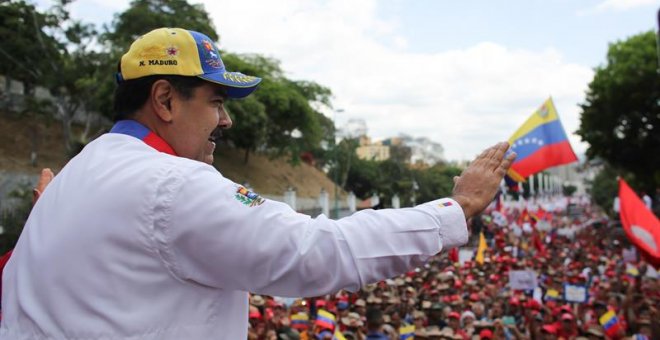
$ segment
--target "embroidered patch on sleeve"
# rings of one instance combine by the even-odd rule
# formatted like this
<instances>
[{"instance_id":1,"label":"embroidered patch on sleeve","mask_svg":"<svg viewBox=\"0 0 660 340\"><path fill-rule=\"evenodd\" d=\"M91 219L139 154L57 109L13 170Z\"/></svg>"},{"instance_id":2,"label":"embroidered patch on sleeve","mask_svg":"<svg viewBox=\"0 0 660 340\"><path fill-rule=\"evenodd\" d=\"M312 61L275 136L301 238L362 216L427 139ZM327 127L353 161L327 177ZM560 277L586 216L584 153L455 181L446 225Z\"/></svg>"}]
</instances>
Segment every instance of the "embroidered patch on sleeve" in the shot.
<instances>
[{"instance_id":1,"label":"embroidered patch on sleeve","mask_svg":"<svg viewBox=\"0 0 660 340\"><path fill-rule=\"evenodd\" d=\"M446 201L448 202L444 202L440 204L439 203L439 207L447 207L452 206L452 202Z\"/></svg>"},{"instance_id":2,"label":"embroidered patch on sleeve","mask_svg":"<svg viewBox=\"0 0 660 340\"><path fill-rule=\"evenodd\" d=\"M238 187L234 196L235 199L240 202L247 206L252 207L260 205L264 203L266 200L259 195L255 193L250 191L242 186L238 186Z\"/></svg>"}]
</instances>

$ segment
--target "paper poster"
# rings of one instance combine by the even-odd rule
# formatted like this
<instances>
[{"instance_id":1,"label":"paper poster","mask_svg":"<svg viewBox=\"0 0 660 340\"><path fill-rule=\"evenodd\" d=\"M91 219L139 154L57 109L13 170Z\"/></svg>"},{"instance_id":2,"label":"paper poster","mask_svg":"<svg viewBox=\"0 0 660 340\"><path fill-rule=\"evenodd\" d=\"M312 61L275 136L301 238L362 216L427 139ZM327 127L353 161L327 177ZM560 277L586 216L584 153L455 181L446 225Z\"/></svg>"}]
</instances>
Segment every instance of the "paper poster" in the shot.
<instances>
[{"instance_id":1,"label":"paper poster","mask_svg":"<svg viewBox=\"0 0 660 340\"><path fill-rule=\"evenodd\" d=\"M459 262L461 266L465 264L466 261L470 261L473 259L474 255L474 249L472 248L460 248L459 251Z\"/></svg>"},{"instance_id":2,"label":"paper poster","mask_svg":"<svg viewBox=\"0 0 660 340\"><path fill-rule=\"evenodd\" d=\"M564 299L568 302L585 303L588 299L588 292L586 286L566 284L564 286Z\"/></svg>"},{"instance_id":3,"label":"paper poster","mask_svg":"<svg viewBox=\"0 0 660 340\"><path fill-rule=\"evenodd\" d=\"M637 262L637 253L635 248L633 247L630 248L622 250L622 255L624 262Z\"/></svg>"},{"instance_id":4,"label":"paper poster","mask_svg":"<svg viewBox=\"0 0 660 340\"><path fill-rule=\"evenodd\" d=\"M514 290L534 290L537 286L537 276L536 272L529 270L521 270L517 271L509 271L509 280L510 288Z\"/></svg>"}]
</instances>

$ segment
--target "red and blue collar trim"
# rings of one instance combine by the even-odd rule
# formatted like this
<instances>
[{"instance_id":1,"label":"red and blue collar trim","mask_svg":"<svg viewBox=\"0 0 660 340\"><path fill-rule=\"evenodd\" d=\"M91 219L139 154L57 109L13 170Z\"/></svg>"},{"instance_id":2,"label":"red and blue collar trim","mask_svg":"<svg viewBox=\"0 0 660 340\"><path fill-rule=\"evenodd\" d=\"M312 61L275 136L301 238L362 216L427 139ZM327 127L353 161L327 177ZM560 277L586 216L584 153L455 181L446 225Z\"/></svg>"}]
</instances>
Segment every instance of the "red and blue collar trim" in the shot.
<instances>
[{"instance_id":1,"label":"red and blue collar trim","mask_svg":"<svg viewBox=\"0 0 660 340\"><path fill-rule=\"evenodd\" d=\"M116 133L128 135L137 138L158 151L176 156L176 154L172 147L163 139L145 126L134 120L122 120L115 123L109 133Z\"/></svg>"}]
</instances>

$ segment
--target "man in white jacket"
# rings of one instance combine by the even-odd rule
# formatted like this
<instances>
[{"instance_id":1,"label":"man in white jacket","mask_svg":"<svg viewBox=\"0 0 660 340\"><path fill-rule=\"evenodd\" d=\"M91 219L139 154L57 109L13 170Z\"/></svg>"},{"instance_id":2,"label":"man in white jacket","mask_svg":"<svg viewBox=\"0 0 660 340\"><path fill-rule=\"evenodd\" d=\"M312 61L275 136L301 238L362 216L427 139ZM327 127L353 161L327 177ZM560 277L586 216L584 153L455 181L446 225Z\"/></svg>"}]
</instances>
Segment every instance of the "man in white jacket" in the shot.
<instances>
[{"instance_id":1,"label":"man in white jacket","mask_svg":"<svg viewBox=\"0 0 660 340\"><path fill-rule=\"evenodd\" d=\"M117 121L111 132L93 141L58 174L37 201L3 275L1 339L245 339L247 332L248 292L282 296L316 296L344 289L357 290L366 284L404 273L442 250L464 244L468 237L466 219L483 210L493 197L515 154L504 156L509 144L503 142L486 150L456 179L452 196L407 209L363 211L337 221L321 216L314 219L297 213L284 204L268 200L223 177L211 164L218 130L231 127L232 121L224 107L224 99L245 97L258 86L259 78L226 71L214 42L199 32L163 27L138 38L121 60L115 102Z\"/></svg>"}]
</instances>

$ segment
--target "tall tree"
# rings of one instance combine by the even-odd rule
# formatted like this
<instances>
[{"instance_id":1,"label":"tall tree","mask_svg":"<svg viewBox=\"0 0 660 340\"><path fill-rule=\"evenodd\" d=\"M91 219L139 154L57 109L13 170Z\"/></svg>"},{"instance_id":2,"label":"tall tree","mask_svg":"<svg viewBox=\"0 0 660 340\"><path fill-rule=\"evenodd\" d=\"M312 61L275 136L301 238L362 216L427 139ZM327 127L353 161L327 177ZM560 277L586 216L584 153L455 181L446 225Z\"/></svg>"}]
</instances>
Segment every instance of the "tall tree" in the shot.
<instances>
[{"instance_id":1,"label":"tall tree","mask_svg":"<svg viewBox=\"0 0 660 340\"><path fill-rule=\"evenodd\" d=\"M660 77L656 48L656 37L653 31L649 31L612 44L608 49L606 65L596 68L594 78L589 86L585 103L581 105L582 111L580 128L577 132L589 145L587 155L591 158L600 157L614 166L632 173L647 190L653 190L660 185L660 158L657 153L660 148Z\"/></svg>"},{"instance_id":2,"label":"tall tree","mask_svg":"<svg viewBox=\"0 0 660 340\"><path fill-rule=\"evenodd\" d=\"M258 55L238 55L230 53L223 53L223 61L230 70L258 76L263 78L260 88L249 98L253 98L263 105L265 112L265 120L261 112L253 112L239 106L252 104L246 100L232 101L230 108L238 115L235 120L235 127L226 133L230 140L243 140L236 145L251 150L255 150L261 147L270 151L273 156L280 156L286 154L291 156L293 161L297 161L301 151L309 151L318 149L326 131L329 120L314 108L320 105L329 105L330 90L313 82L305 81L294 81L285 77L278 61L273 59ZM295 130L300 131L300 137L293 134ZM241 122L240 118L247 118L246 122ZM246 117L243 113L254 116Z\"/></svg>"},{"instance_id":3,"label":"tall tree","mask_svg":"<svg viewBox=\"0 0 660 340\"><path fill-rule=\"evenodd\" d=\"M131 43L141 35L159 27L179 27L200 32L208 36L216 42L219 38L211 19L203 4L191 4L184 0L133 0L127 10L115 16L111 26L106 29L105 39L111 42L114 49L121 51L127 50Z\"/></svg>"},{"instance_id":4,"label":"tall tree","mask_svg":"<svg viewBox=\"0 0 660 340\"><path fill-rule=\"evenodd\" d=\"M80 112L88 112L98 106L97 84L104 75L107 54L93 49L97 41L97 33L94 26L71 18L68 10L69 0L59 0L47 11L41 12L31 5L19 0L0 4L0 17L3 23L0 33L3 37L3 43L0 52L8 62L0 62L7 75L23 82L27 104L36 102L40 105L29 105L26 111L49 111L62 123L64 142L67 151L72 156L78 148L74 145L88 134L91 120L87 120L87 128L80 136L73 133L71 127L75 116ZM35 100L32 89L38 84L48 89L52 97L44 100ZM111 73L106 73L108 78L112 77ZM89 119L95 116L87 115Z\"/></svg>"},{"instance_id":5,"label":"tall tree","mask_svg":"<svg viewBox=\"0 0 660 340\"><path fill-rule=\"evenodd\" d=\"M59 62L59 49L63 46L55 39L45 33L59 26L59 20L53 13L40 13L33 5L22 0L13 0L0 3L0 48L0 74L23 83L25 93L31 95L36 85L42 83L53 76L51 71Z\"/></svg>"}]
</instances>

